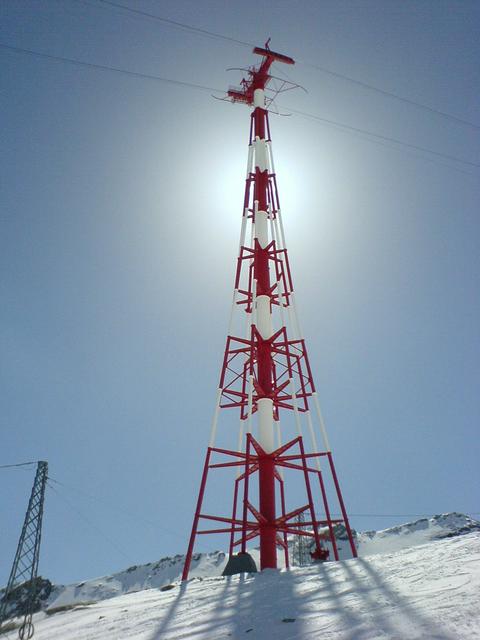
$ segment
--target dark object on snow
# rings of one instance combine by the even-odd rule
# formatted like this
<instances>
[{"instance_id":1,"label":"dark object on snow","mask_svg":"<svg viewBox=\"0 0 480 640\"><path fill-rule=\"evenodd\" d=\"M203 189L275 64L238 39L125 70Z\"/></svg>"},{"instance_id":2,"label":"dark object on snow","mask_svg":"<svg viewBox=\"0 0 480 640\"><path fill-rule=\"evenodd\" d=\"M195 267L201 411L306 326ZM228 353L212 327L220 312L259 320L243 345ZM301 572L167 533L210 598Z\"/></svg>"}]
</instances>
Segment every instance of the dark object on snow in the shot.
<instances>
[{"instance_id":1,"label":"dark object on snow","mask_svg":"<svg viewBox=\"0 0 480 640\"><path fill-rule=\"evenodd\" d=\"M167 591L175 588L175 585L173 584L169 584L160 588L160 591Z\"/></svg>"},{"instance_id":2,"label":"dark object on snow","mask_svg":"<svg viewBox=\"0 0 480 640\"><path fill-rule=\"evenodd\" d=\"M292 623L296 621L296 619L294 618L286 618L282 619L282 622L287 623Z\"/></svg>"},{"instance_id":3,"label":"dark object on snow","mask_svg":"<svg viewBox=\"0 0 480 640\"><path fill-rule=\"evenodd\" d=\"M236 555L231 555L224 570L222 574L224 576L228 576L237 574L242 573L257 573L257 568L255 562L250 554L246 552L244 553L241 552Z\"/></svg>"}]
</instances>

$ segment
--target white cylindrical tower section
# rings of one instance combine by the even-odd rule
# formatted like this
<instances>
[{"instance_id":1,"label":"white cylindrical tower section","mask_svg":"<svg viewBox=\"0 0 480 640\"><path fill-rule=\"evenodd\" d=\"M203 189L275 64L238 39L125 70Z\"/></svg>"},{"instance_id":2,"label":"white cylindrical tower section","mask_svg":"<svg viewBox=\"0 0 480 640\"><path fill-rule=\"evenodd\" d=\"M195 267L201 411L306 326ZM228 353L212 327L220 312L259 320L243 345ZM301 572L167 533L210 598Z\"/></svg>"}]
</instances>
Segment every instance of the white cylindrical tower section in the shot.
<instances>
[{"instance_id":1,"label":"white cylindrical tower section","mask_svg":"<svg viewBox=\"0 0 480 640\"><path fill-rule=\"evenodd\" d=\"M268 229L268 214L264 211L255 211L255 219L256 223L255 228L255 236L258 240L261 247L264 248L268 245L269 240Z\"/></svg>"},{"instance_id":2,"label":"white cylindrical tower section","mask_svg":"<svg viewBox=\"0 0 480 640\"><path fill-rule=\"evenodd\" d=\"M255 108L259 107L263 109L264 107L265 109L265 94L263 89L254 89L254 99L253 103Z\"/></svg>"},{"instance_id":3,"label":"white cylindrical tower section","mask_svg":"<svg viewBox=\"0 0 480 640\"><path fill-rule=\"evenodd\" d=\"M258 167L261 172L268 170L267 151L267 147L265 139L261 139L257 136L254 143L255 147L255 166Z\"/></svg>"},{"instance_id":4,"label":"white cylindrical tower section","mask_svg":"<svg viewBox=\"0 0 480 640\"><path fill-rule=\"evenodd\" d=\"M273 415L273 401L269 398L262 398L257 401L258 417L258 423L259 429L258 434L259 443L266 453L269 453L275 450Z\"/></svg>"}]
</instances>

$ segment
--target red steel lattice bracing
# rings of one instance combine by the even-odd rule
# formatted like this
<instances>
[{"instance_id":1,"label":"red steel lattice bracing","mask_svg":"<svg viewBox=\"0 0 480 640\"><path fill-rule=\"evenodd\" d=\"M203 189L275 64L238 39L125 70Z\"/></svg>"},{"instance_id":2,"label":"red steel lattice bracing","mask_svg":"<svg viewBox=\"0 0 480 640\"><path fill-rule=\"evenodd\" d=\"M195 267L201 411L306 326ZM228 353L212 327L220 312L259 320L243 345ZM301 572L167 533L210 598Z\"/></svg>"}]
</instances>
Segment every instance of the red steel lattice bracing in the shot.
<instances>
[{"instance_id":1,"label":"red steel lattice bracing","mask_svg":"<svg viewBox=\"0 0 480 640\"><path fill-rule=\"evenodd\" d=\"M311 557L325 561L329 553L321 540L329 540L335 561L339 558L334 531L335 525L344 524L352 555L357 555L319 406L305 343L300 331L295 307L293 282L286 248L276 176L274 171L266 93L271 77L269 71L273 61L293 64L293 59L270 51L267 44L264 49L255 48L253 52L263 56L259 67L250 69L240 88L228 91L231 101L253 105L250 128L248 161L239 252L235 277L232 317L239 314L245 319L243 336L229 328L221 372L211 438L205 461L199 495L182 578L187 580L196 536L216 533L229 534L229 556L237 551L246 552L248 542L260 538L260 569L277 567L277 548L283 549L287 567L289 563L287 535L301 535L311 538L314 550ZM233 506L230 515L214 515L203 511L204 497L210 470L229 468L237 473L233 486ZM237 449L215 448L218 415L222 409L238 409L240 416L240 435ZM305 489L305 504L286 511L286 470L301 473ZM332 520L323 473L319 463L324 458L342 518ZM297 434L284 445L279 444L280 416L293 415ZM310 408L312 401L317 413L325 450L319 453ZM301 421L306 419L314 451L305 453ZM318 488L323 518L316 516L313 486ZM308 515L301 528L293 519L305 511ZM198 529L204 520L216 523L214 528ZM252 497L252 487L258 488L258 500Z\"/></svg>"},{"instance_id":2,"label":"red steel lattice bracing","mask_svg":"<svg viewBox=\"0 0 480 640\"><path fill-rule=\"evenodd\" d=\"M355 545L337 479L331 452L313 453L305 453L302 437L299 436L268 455L251 434L246 434L246 452L209 447L207 451L192 532L182 579L188 578L194 542L197 535L216 534L230 534L229 551L231 557L237 548L244 554L247 549L247 542L267 534L274 536L275 544L283 550L286 568L290 565L287 535L299 535L311 538L315 544L315 552L311 555L318 560L327 560L329 552L321 544L321 540L328 540L331 544L335 561L339 559L337 544L334 531L335 524L345 524L352 556L356 557ZM232 516L224 517L201 512L209 470L231 467L241 470L234 483ZM278 486L280 493L281 515L270 521L251 503L249 490L251 477L258 473L262 461L267 461L272 466L274 479ZM278 468L298 470L305 478L306 504L286 512L284 481ZM314 458L326 457L333 477L343 518L333 519L330 513L322 471L309 465ZM317 519L313 495L313 485L317 481L322 504L326 517L322 520ZM199 529L201 521L215 522L219 525L210 529ZM307 519L301 522L293 520L301 513L307 513ZM215 454L222 456L223 462L211 462ZM287 454L287 452L296 448L298 452ZM307 526L312 530L303 530Z\"/></svg>"}]
</instances>

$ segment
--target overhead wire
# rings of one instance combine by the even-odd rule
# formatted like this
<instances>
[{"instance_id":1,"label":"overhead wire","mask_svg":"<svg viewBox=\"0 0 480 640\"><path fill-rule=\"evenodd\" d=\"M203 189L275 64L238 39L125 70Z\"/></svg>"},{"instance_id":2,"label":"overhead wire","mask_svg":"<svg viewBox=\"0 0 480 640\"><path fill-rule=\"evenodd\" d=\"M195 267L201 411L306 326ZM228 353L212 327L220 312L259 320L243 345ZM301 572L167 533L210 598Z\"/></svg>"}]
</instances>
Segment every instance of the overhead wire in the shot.
<instances>
[{"instance_id":1,"label":"overhead wire","mask_svg":"<svg viewBox=\"0 0 480 640\"><path fill-rule=\"evenodd\" d=\"M169 19L134 8L109 0L98 0L99 3L123 10L130 13L147 18L194 33L211 38L231 42L243 46L251 47L255 46L251 43L222 34L170 19Z\"/></svg>"},{"instance_id":2,"label":"overhead wire","mask_svg":"<svg viewBox=\"0 0 480 640\"><path fill-rule=\"evenodd\" d=\"M296 63L350 83L376 93L426 111L454 122L480 130L480 125L441 110L423 103L376 86L317 64L296 59ZM252 43L228 36L228 35L194 26L194 25L165 18L157 14L153 14L110 0L97 0L97 3L124 11L133 14L139 15L166 25L178 27L190 32L216 39L231 42L240 45L251 47L256 46Z\"/></svg>"},{"instance_id":3,"label":"overhead wire","mask_svg":"<svg viewBox=\"0 0 480 640\"><path fill-rule=\"evenodd\" d=\"M433 512L425 513L367 513L356 513L350 512L349 517L361 517L384 518L425 517L431 518ZM49 476L49 480L63 487L77 492L97 501L105 502L97 497L99 496L94 496L82 490L65 484ZM470 511L462 511L462 512L471 515L479 515L480 512ZM147 523L156 526L158 525L156 523L147 519L142 519ZM117 509L110 503L108 503L110 507ZM333 517L341 514L332 513ZM122 509L121 511L128 515L128 513ZM171 533L170 531L163 529L163 531Z\"/></svg>"},{"instance_id":4,"label":"overhead wire","mask_svg":"<svg viewBox=\"0 0 480 640\"><path fill-rule=\"evenodd\" d=\"M51 476L48 476L48 481L56 484L66 489L75 491L91 499L108 505L109 507L121 512L136 519L137 517L122 509L117 508L108 501L104 501L97 496L94 496L83 490L68 485L59 481ZM431 514L425 513L410 513L394 514L350 513L350 517L431 517ZM33 461L29 462L5 465L0 465L0 469L20 467L23 467L37 464L37 462ZM153 526L158 527L157 523L148 519L140 518L145 522ZM469 514L474 515L479 515L480 512L468 511ZM167 533L175 534L167 529L162 528L161 530ZM49 485L52 490L55 491L54 487ZM335 516L340 514L331 514Z\"/></svg>"},{"instance_id":5,"label":"overhead wire","mask_svg":"<svg viewBox=\"0 0 480 640\"><path fill-rule=\"evenodd\" d=\"M55 493L63 499L66 504L83 520L91 527L97 531L103 538L126 558L130 563L132 560L119 545L108 536L94 523L88 518L51 484L52 482L66 489L70 489L97 501L103 502L97 496L93 496L77 488L69 486L49 476L47 482L47 486ZM356 513L350 512L348 516L353 517L386 518L407 518L411 517L428 518L432 518L432 512L428 513L398 513L394 514L380 513ZM156 523L143 518L140 519L158 528ZM464 511L469 515L479 515L480 512L470 511ZM174 533L164 529L160 528L158 530L167 533ZM139 517L133 516L136 522ZM341 515L332 513L332 516ZM115 508L110 502L109 506ZM125 510L121 510L126 514Z\"/></svg>"},{"instance_id":6,"label":"overhead wire","mask_svg":"<svg viewBox=\"0 0 480 640\"><path fill-rule=\"evenodd\" d=\"M224 94L223 90L205 85L158 76L95 63L88 62L72 58L47 54L33 50L0 43L1 48L15 52L75 65L83 67L112 72L142 79L153 80L192 89ZM398 139L380 134L342 123L313 114L295 109L288 108L292 113L318 121L331 126L338 127L374 138L382 142L391 142L397 145L434 155L435 156L477 168L480 168L480 164L474 163L454 156L402 141Z\"/></svg>"},{"instance_id":7,"label":"overhead wire","mask_svg":"<svg viewBox=\"0 0 480 640\"><path fill-rule=\"evenodd\" d=\"M440 157L463 164L477 168L480 168L480 164L462 159L455 156L403 141L396 138L390 137L344 123L339 122L310 113L289 107L283 106L293 113L327 124L346 129L350 131L359 133L376 138L380 140L389 142L419 151L425 152Z\"/></svg>"},{"instance_id":8,"label":"overhead wire","mask_svg":"<svg viewBox=\"0 0 480 640\"><path fill-rule=\"evenodd\" d=\"M106 534L94 523L86 516L75 506L49 482L50 478L47 481L47 486L68 505L71 510L81 519L86 523L108 542L110 546L116 549L129 563L132 562L132 558L113 540Z\"/></svg>"},{"instance_id":9,"label":"overhead wire","mask_svg":"<svg viewBox=\"0 0 480 640\"><path fill-rule=\"evenodd\" d=\"M297 61L297 63L354 84L387 97L391 98L440 116L462 125L466 125L473 128L480 130L480 126L468 120L460 118L454 115L430 106L399 95L390 91L380 88L365 82L326 68L316 64L303 61Z\"/></svg>"},{"instance_id":10,"label":"overhead wire","mask_svg":"<svg viewBox=\"0 0 480 640\"><path fill-rule=\"evenodd\" d=\"M294 113L298 116L316 121L329 127L334 127L345 133L352 135L356 134L363 140L408 154L414 157L420 157L425 160L450 168L470 176L477 176L471 171L466 171L451 163L438 162L438 159L423 155L419 156L418 151L423 151L430 154L432 150L418 147L411 152L409 152L406 145L410 144L399 140L371 132L360 128L345 124L313 114L293 109L280 105L274 100L276 106L291 112L279 115L290 115ZM293 82L292 78L281 68L281 65L275 65L275 70L289 82ZM450 160L463 162L463 160L450 158ZM447 160L446 154L441 155ZM434 152L435 155L441 152ZM399 149L399 145L404 147Z\"/></svg>"},{"instance_id":11,"label":"overhead wire","mask_svg":"<svg viewBox=\"0 0 480 640\"><path fill-rule=\"evenodd\" d=\"M137 517L123 509L118 508L109 501L104 500L95 495L90 494L79 488L68 485L49 476L49 480L69 490L71 490L95 501L105 504L115 510L123 513L123 514L136 519ZM368 517L383 518L418 517L432 517L432 512L427 513L380 513L349 513L349 517ZM140 518L146 523L156 527L160 531L168 533L177 536L177 533L163 528L159 528L156 522L143 518ZM480 512L470 511L463 512L472 515L479 515ZM339 516L342 514L332 513L333 516Z\"/></svg>"},{"instance_id":12,"label":"overhead wire","mask_svg":"<svg viewBox=\"0 0 480 640\"><path fill-rule=\"evenodd\" d=\"M62 487L66 490L74 492L91 500L109 508L113 511L120 513L132 521L138 522L139 520L155 528L155 530L178 538L178 532L175 532L161 525L157 522L130 512L123 508L115 505L109 500L103 499L97 495L91 494L83 490L65 483L61 482L50 476L48 477L50 481Z\"/></svg>"},{"instance_id":13,"label":"overhead wire","mask_svg":"<svg viewBox=\"0 0 480 640\"><path fill-rule=\"evenodd\" d=\"M0 469L15 468L29 466L37 464L37 462L35 461L30 461L32 462L27 462L14 464L0 465Z\"/></svg>"},{"instance_id":14,"label":"overhead wire","mask_svg":"<svg viewBox=\"0 0 480 640\"><path fill-rule=\"evenodd\" d=\"M153 75L95 63L88 62L72 58L43 53L35 50L8 45L0 42L0 47L9 50L47 59L58 61L84 67L93 68L99 70L108 71L139 78L158 81L165 83L206 91L218 93L224 93L223 90L217 89L209 86Z\"/></svg>"}]
</instances>

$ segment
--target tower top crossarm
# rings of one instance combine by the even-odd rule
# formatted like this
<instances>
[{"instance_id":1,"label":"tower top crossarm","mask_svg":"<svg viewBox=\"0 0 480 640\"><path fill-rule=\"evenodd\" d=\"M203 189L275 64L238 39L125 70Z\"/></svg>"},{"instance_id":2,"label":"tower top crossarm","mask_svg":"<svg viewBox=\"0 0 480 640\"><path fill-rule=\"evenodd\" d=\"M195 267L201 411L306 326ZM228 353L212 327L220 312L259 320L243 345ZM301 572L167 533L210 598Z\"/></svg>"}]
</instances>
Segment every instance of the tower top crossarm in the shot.
<instances>
[{"instance_id":1,"label":"tower top crossarm","mask_svg":"<svg viewBox=\"0 0 480 640\"><path fill-rule=\"evenodd\" d=\"M264 57L258 67L252 67L248 69L248 78L242 78L241 87L235 88L230 88L227 93L232 102L239 102L251 105L254 101L254 91L257 89L265 89L271 78L269 71L273 62L279 62L292 65L296 62L290 57L270 50L269 45L270 37L265 44L264 48L254 46L253 53Z\"/></svg>"}]
</instances>

